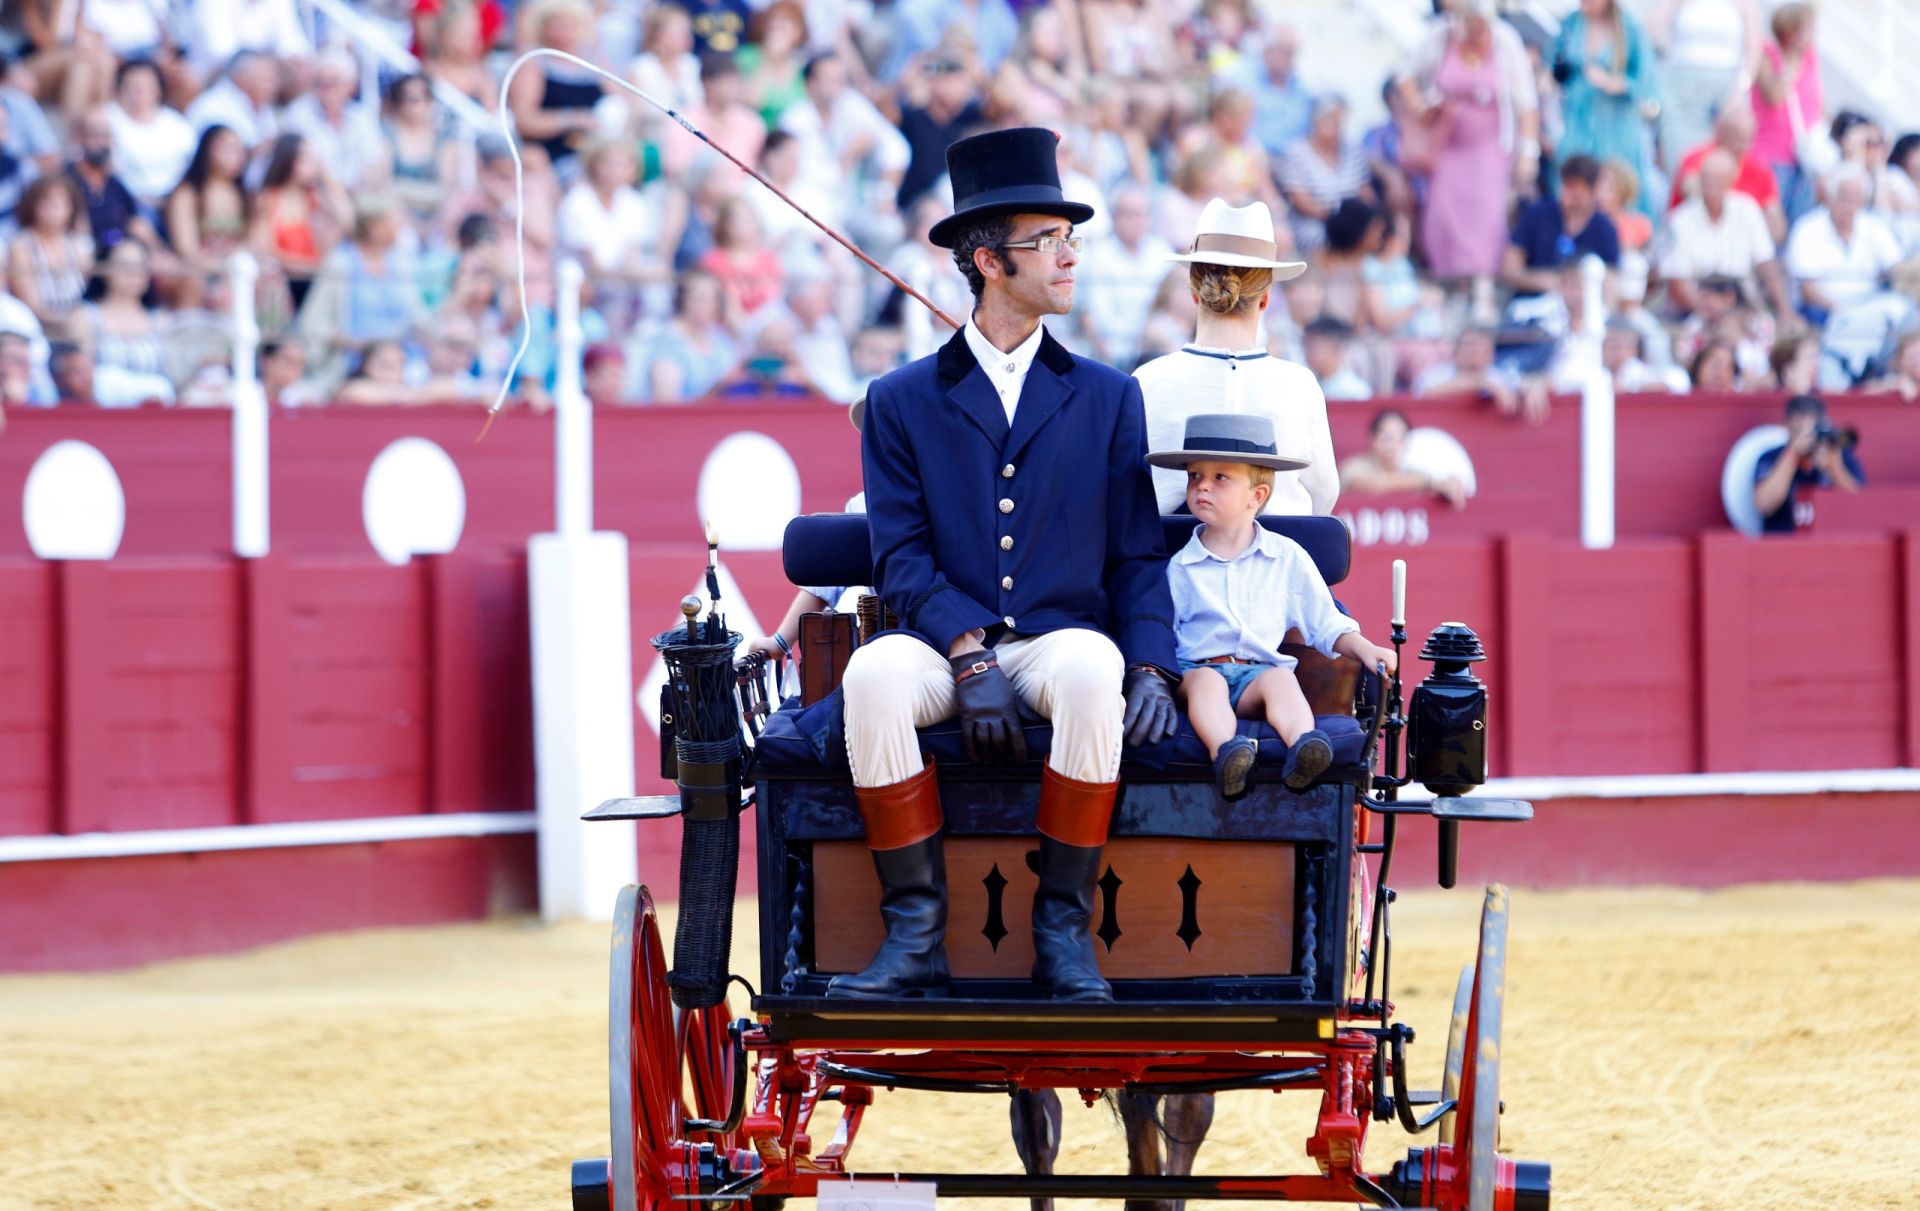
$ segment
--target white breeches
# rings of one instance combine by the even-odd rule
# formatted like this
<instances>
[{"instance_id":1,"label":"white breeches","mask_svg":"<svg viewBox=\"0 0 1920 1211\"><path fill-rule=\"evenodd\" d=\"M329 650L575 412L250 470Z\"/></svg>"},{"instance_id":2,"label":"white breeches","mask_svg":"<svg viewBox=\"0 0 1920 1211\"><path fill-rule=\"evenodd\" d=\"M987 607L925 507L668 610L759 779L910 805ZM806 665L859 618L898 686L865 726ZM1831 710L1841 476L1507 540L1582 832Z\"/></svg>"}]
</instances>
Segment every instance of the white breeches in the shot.
<instances>
[{"instance_id":1,"label":"white breeches","mask_svg":"<svg viewBox=\"0 0 1920 1211\"><path fill-rule=\"evenodd\" d=\"M994 648L999 666L1026 705L1053 723L1050 765L1060 775L1080 781L1102 783L1117 780L1122 746L1124 660L1115 644L1102 633L1085 629L1067 629L1033 637L1007 637ZM843 678L845 730L854 784L863 787L887 786L911 777L925 768L915 730L949 719L957 713L954 677L948 659L918 638L903 632L888 632L854 650Z\"/></svg>"}]
</instances>

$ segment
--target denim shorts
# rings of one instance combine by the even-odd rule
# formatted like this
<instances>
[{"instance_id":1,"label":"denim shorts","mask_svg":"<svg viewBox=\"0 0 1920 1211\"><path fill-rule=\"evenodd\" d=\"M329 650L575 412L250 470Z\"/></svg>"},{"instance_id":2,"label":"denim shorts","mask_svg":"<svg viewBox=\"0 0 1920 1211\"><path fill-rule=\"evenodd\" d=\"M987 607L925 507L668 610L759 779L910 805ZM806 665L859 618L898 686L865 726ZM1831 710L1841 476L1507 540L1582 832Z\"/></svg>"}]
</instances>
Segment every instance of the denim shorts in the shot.
<instances>
[{"instance_id":1,"label":"denim shorts","mask_svg":"<svg viewBox=\"0 0 1920 1211\"><path fill-rule=\"evenodd\" d=\"M1223 677L1228 687L1230 705L1237 707L1245 691L1253 682L1266 673L1283 666L1278 664L1233 662L1229 663L1210 663L1183 659L1179 661L1183 673L1198 668L1211 669Z\"/></svg>"}]
</instances>

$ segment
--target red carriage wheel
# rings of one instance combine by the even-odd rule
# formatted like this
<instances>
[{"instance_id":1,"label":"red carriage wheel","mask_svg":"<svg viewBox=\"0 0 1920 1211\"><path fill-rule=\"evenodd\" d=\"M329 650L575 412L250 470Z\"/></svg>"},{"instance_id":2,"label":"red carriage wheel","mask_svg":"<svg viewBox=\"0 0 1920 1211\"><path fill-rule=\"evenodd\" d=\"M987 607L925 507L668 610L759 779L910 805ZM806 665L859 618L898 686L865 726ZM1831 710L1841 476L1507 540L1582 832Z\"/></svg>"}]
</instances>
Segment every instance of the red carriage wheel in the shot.
<instances>
[{"instance_id":1,"label":"red carriage wheel","mask_svg":"<svg viewBox=\"0 0 1920 1211\"><path fill-rule=\"evenodd\" d=\"M677 1053L686 1074L685 1094L693 1117L713 1121L725 1120L732 1108L735 1057L730 1029L731 1017L729 1004L724 999L717 1005L693 1011L676 1010ZM708 1137L720 1144L718 1137Z\"/></svg>"},{"instance_id":2,"label":"red carriage wheel","mask_svg":"<svg viewBox=\"0 0 1920 1211\"><path fill-rule=\"evenodd\" d=\"M1476 962L1462 973L1455 999L1442 1096L1457 1099L1456 1109L1440 1120L1441 1142L1432 1148L1411 1150L1406 1161L1397 1163L1382 1185L1402 1204L1439 1208L1443 1211L1545 1211L1550 1205L1550 1166L1500 1156L1500 1070L1507 926L1508 890L1496 884L1486 890Z\"/></svg>"},{"instance_id":3,"label":"red carriage wheel","mask_svg":"<svg viewBox=\"0 0 1920 1211\"><path fill-rule=\"evenodd\" d=\"M685 1115L675 1026L666 981L666 963L653 902L646 888L629 885L622 890L616 906L609 986L611 1159L610 1174L614 1211L655 1211L670 1205L670 1155Z\"/></svg>"},{"instance_id":4,"label":"red carriage wheel","mask_svg":"<svg viewBox=\"0 0 1920 1211\"><path fill-rule=\"evenodd\" d=\"M1496 1184L1512 1185L1511 1174L1505 1183L1499 1182L1502 1159L1498 1154L1500 1105L1499 1076L1504 995L1508 894L1504 884L1487 887L1463 1045L1454 1133L1458 1204L1470 1211L1494 1211Z\"/></svg>"},{"instance_id":5,"label":"red carriage wheel","mask_svg":"<svg viewBox=\"0 0 1920 1211\"><path fill-rule=\"evenodd\" d=\"M1445 1064L1440 1092L1443 1100L1457 1100L1465 1054L1465 1038L1472 999L1474 966L1463 966L1457 982L1449 1026ZM1455 1114L1449 1110L1438 1122L1438 1140L1443 1143L1453 1143Z\"/></svg>"}]
</instances>

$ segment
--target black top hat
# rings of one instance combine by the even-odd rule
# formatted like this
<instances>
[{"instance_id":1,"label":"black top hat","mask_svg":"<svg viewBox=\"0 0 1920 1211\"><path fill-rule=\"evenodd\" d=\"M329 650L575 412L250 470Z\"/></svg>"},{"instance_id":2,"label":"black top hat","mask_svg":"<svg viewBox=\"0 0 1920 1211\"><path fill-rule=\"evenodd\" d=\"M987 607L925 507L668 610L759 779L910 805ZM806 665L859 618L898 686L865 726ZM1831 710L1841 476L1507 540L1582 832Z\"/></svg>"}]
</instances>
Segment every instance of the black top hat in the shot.
<instances>
[{"instance_id":1,"label":"black top hat","mask_svg":"<svg viewBox=\"0 0 1920 1211\"><path fill-rule=\"evenodd\" d=\"M952 248L964 226L982 218L1021 213L1056 215L1078 225L1094 215L1093 207L1067 200L1062 193L1056 158L1057 137L1052 131L1034 126L988 132L956 141L947 147L946 155L954 196L954 213L933 225L927 238L938 247Z\"/></svg>"}]
</instances>

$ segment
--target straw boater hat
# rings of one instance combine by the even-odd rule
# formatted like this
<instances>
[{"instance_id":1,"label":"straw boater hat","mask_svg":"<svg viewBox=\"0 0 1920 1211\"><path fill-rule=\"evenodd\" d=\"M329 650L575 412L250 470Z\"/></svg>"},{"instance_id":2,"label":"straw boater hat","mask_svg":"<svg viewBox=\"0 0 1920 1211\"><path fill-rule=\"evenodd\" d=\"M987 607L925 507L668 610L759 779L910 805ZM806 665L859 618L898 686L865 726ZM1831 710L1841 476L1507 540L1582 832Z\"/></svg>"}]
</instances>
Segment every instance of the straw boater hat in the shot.
<instances>
[{"instance_id":1,"label":"straw boater hat","mask_svg":"<svg viewBox=\"0 0 1920 1211\"><path fill-rule=\"evenodd\" d=\"M1255 202L1235 208L1216 196L1207 203L1199 218L1196 237L1190 251L1170 256L1173 261L1273 270L1275 281L1290 280L1306 270L1306 262L1277 260L1277 244L1271 212L1264 202Z\"/></svg>"},{"instance_id":2,"label":"straw boater hat","mask_svg":"<svg viewBox=\"0 0 1920 1211\"><path fill-rule=\"evenodd\" d=\"M1198 460L1243 463L1272 468L1277 471L1297 470L1310 466L1311 458L1277 453L1273 423L1267 416L1248 413L1196 414L1186 421L1183 446L1180 450L1151 452L1145 458L1150 466L1179 470Z\"/></svg>"}]
</instances>

